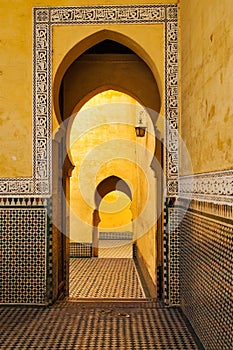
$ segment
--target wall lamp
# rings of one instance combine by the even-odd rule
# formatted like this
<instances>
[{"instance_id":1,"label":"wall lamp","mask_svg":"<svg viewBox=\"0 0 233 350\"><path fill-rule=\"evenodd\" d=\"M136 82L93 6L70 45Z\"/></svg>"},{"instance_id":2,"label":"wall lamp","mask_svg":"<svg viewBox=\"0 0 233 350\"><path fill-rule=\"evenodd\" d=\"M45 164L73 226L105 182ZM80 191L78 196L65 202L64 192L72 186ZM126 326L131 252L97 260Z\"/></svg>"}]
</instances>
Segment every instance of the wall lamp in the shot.
<instances>
[{"instance_id":1,"label":"wall lamp","mask_svg":"<svg viewBox=\"0 0 233 350\"><path fill-rule=\"evenodd\" d=\"M144 124L143 126L142 117L141 119L140 117L139 122L135 127L136 136L139 137L144 137L145 135L145 133L147 128Z\"/></svg>"}]
</instances>

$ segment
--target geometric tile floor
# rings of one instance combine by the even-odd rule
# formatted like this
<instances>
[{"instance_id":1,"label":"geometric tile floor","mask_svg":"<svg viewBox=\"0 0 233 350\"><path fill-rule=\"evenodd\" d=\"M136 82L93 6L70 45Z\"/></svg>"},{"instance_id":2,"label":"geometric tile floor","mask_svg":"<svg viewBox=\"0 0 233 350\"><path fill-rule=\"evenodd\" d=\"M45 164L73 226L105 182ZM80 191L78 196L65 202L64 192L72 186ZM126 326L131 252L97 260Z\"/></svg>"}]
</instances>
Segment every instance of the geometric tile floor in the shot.
<instances>
[{"instance_id":1,"label":"geometric tile floor","mask_svg":"<svg viewBox=\"0 0 233 350\"><path fill-rule=\"evenodd\" d=\"M116 306L111 308L101 307L89 307L81 304L68 302L62 302L49 307L27 307L5 306L0 307L0 348L6 350L48 349L75 350L178 350L192 350L203 349L201 346L196 344L195 336L190 332L178 308L156 308L146 309L138 308L122 309Z\"/></svg>"},{"instance_id":2,"label":"geometric tile floor","mask_svg":"<svg viewBox=\"0 0 233 350\"><path fill-rule=\"evenodd\" d=\"M69 299L87 298L119 298L124 299L137 298L145 298L145 296L133 259L125 258L70 258L70 274Z\"/></svg>"},{"instance_id":3,"label":"geometric tile floor","mask_svg":"<svg viewBox=\"0 0 233 350\"><path fill-rule=\"evenodd\" d=\"M116 240L110 239L112 240L99 240L98 247L98 257L101 258L132 258L133 256L133 245L132 240Z\"/></svg>"}]
</instances>

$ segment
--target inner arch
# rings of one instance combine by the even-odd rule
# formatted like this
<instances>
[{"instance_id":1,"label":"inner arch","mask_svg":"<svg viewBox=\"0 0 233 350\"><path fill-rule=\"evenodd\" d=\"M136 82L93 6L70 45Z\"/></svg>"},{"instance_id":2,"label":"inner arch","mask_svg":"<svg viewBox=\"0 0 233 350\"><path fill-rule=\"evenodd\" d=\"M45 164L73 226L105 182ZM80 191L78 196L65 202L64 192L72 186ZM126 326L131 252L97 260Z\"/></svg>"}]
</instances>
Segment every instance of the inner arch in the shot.
<instances>
[{"instance_id":1,"label":"inner arch","mask_svg":"<svg viewBox=\"0 0 233 350\"><path fill-rule=\"evenodd\" d=\"M131 200L128 195L123 192L124 188L121 190L115 190L108 193L103 197L100 203L99 209L99 213L100 221L98 227L98 258L132 258L133 254L133 228L132 221Z\"/></svg>"},{"instance_id":2,"label":"inner arch","mask_svg":"<svg viewBox=\"0 0 233 350\"><path fill-rule=\"evenodd\" d=\"M151 64L151 60L149 56L138 44L128 37L119 33L107 30L102 30L86 38L73 47L67 54L62 61L56 73L54 81L54 107L57 118L59 122L63 121L71 116L73 110L81 101L86 102L85 97L90 96L91 92L101 88L102 86L108 87L109 85L119 91L126 91L142 104L147 107L159 113L161 107L160 88L160 79L158 74L155 70L155 66ZM83 107L80 104L79 108Z\"/></svg>"},{"instance_id":3,"label":"inner arch","mask_svg":"<svg viewBox=\"0 0 233 350\"><path fill-rule=\"evenodd\" d=\"M109 193L115 191L120 191L124 193L128 196L131 201L132 199L132 194L130 189L127 183L123 180L117 176L113 175L111 175L105 179L97 186L95 194L95 199L96 207L99 208L101 200Z\"/></svg>"}]
</instances>

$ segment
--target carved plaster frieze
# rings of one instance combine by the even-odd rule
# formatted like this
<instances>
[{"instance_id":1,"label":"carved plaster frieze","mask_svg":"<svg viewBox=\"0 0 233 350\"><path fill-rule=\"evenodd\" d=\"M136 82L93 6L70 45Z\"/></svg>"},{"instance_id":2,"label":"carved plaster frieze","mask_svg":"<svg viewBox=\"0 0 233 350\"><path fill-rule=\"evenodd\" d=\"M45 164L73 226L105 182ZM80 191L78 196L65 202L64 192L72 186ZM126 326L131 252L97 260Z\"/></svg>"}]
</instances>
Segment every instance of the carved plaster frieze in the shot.
<instances>
[{"instance_id":1,"label":"carved plaster frieze","mask_svg":"<svg viewBox=\"0 0 233 350\"><path fill-rule=\"evenodd\" d=\"M210 202L218 204L228 204L233 205L233 170L227 170L229 171L214 172L199 174L184 176L179 178L179 197L184 198L193 199L201 201Z\"/></svg>"}]
</instances>

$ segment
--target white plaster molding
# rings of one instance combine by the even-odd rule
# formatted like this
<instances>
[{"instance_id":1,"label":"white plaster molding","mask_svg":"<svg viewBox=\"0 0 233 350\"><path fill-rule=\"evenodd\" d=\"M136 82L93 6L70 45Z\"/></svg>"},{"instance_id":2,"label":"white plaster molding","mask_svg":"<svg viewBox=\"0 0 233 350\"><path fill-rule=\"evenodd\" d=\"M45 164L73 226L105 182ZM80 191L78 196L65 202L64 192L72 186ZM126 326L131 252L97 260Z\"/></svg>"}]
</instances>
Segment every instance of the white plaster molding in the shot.
<instances>
[{"instance_id":1,"label":"white plaster molding","mask_svg":"<svg viewBox=\"0 0 233 350\"><path fill-rule=\"evenodd\" d=\"M218 204L224 204L233 205L233 170L226 170L228 171L214 172L184 176L179 178L179 197L184 198L193 199L201 201L210 202Z\"/></svg>"}]
</instances>

